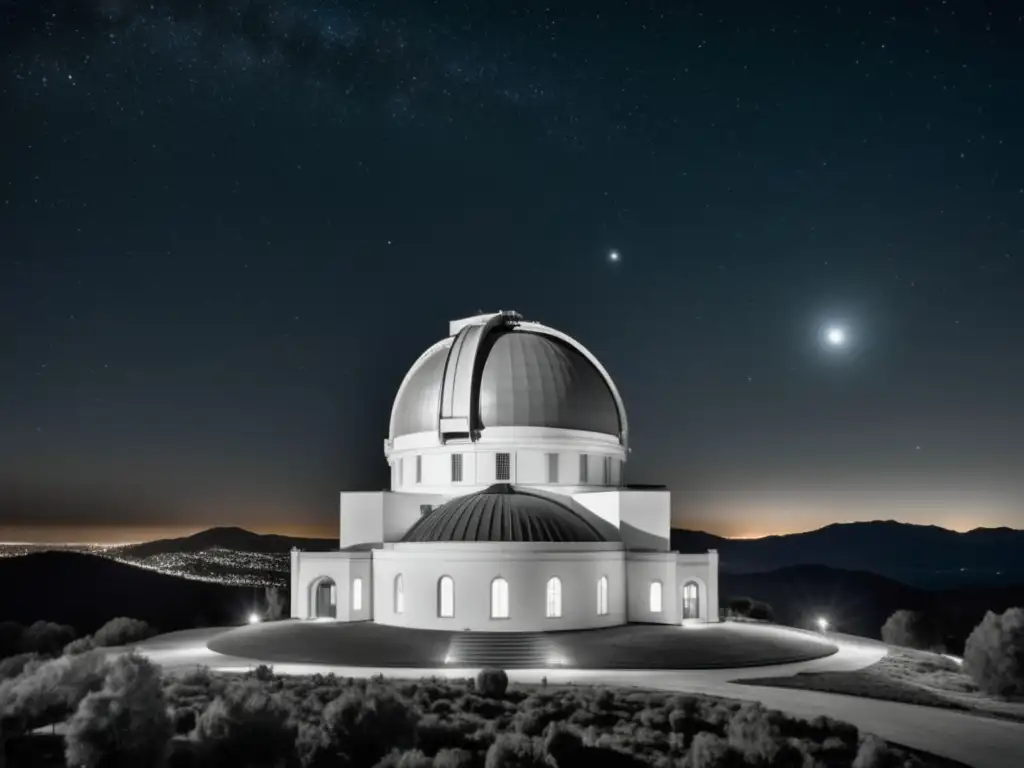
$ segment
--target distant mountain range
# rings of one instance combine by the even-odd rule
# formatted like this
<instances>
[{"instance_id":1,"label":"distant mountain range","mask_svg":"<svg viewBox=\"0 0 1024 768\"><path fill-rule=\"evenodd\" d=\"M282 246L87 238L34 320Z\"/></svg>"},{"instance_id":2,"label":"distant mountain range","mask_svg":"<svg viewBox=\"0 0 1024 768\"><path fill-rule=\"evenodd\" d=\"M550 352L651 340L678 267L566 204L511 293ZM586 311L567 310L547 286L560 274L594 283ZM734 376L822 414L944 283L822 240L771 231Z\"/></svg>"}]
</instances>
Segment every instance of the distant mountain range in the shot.
<instances>
[{"instance_id":1,"label":"distant mountain range","mask_svg":"<svg viewBox=\"0 0 1024 768\"><path fill-rule=\"evenodd\" d=\"M237 527L216 527L185 537L158 540L117 548L119 553L130 557L143 558L159 555L188 552L198 552L216 548L266 554L286 554L294 547L309 551L328 551L338 548L338 539L329 539L290 537L274 534L259 534Z\"/></svg>"},{"instance_id":2,"label":"distant mountain range","mask_svg":"<svg viewBox=\"0 0 1024 768\"><path fill-rule=\"evenodd\" d=\"M672 549L688 552L718 549L721 572L738 574L768 571L800 565L821 565L836 569L871 572L914 586L932 589L978 584L1007 585L1024 584L1024 531L1007 528L980 528L962 533L934 526L926 526L887 521L836 523L813 531L754 539L728 539L698 531L672 530Z\"/></svg>"},{"instance_id":3,"label":"distant mountain range","mask_svg":"<svg viewBox=\"0 0 1024 768\"><path fill-rule=\"evenodd\" d=\"M801 565L765 572L744 574L720 573L720 598L724 607L731 598L747 596L772 605L778 623L801 627L813 627L817 617L825 617L837 631L879 639L882 625L895 610L904 609L924 611L935 617L943 629L947 650L960 654L967 636L988 611L1002 612L1010 607L1024 606L1024 584L1002 586L984 585L946 589L925 589L910 586L874 573L843 570L816 565Z\"/></svg>"},{"instance_id":4,"label":"distant mountain range","mask_svg":"<svg viewBox=\"0 0 1024 768\"><path fill-rule=\"evenodd\" d=\"M975 584L998 585L1024 584L1024 531L1007 528L975 529L964 534L934 526L925 526L888 521L836 523L813 531L751 539L728 539L704 532L674 529L671 534L671 548L687 553L718 549L722 574L757 573L807 565L874 573L905 584L926 589L953 588ZM338 548L338 539L299 538L272 534L259 534L237 527L217 527L182 538L164 539L123 547L119 551L126 556L138 558L216 548L268 554L287 554L293 546L306 551L329 551Z\"/></svg>"}]
</instances>

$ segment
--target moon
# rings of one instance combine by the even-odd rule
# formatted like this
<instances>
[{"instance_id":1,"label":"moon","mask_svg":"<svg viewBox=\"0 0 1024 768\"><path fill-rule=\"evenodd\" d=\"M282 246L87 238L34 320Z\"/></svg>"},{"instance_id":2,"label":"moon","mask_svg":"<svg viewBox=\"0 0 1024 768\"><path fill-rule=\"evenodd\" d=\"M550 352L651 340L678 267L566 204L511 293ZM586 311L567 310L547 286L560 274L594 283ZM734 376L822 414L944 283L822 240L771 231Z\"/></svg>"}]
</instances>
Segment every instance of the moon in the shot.
<instances>
[{"instance_id":1,"label":"moon","mask_svg":"<svg viewBox=\"0 0 1024 768\"><path fill-rule=\"evenodd\" d=\"M845 331L841 327L833 326L828 329L826 333L826 339L830 346L836 347L840 347L845 344L847 339Z\"/></svg>"}]
</instances>

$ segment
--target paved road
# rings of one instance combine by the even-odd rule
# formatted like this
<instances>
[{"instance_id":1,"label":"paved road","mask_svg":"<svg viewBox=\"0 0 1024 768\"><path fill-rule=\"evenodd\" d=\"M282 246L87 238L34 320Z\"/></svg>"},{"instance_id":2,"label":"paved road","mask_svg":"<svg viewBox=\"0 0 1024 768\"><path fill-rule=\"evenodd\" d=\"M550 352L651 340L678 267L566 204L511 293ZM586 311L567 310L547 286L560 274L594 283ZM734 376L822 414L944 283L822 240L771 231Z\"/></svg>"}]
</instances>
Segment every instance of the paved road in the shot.
<instances>
[{"instance_id":1,"label":"paved road","mask_svg":"<svg viewBox=\"0 0 1024 768\"><path fill-rule=\"evenodd\" d=\"M520 682L537 682L544 676L550 682L640 686L654 689L705 694L758 702L798 717L828 716L855 724L860 729L890 741L963 762L975 768L1022 768L1024 764L1024 724L981 717L948 710L834 694L735 684L735 679L786 675L804 671L839 671L859 669L878 661L887 651L881 643L836 635L828 638L841 648L837 654L808 662L738 670L648 671L510 670L509 679ZM140 647L141 651L171 671L204 664L219 671L245 671L260 662L217 654L206 649L205 642L222 629L178 632L156 638ZM332 673L342 676L396 675L396 669L359 668L304 664L274 664L275 673L290 674ZM440 676L465 678L475 670L456 669L402 669L402 677Z\"/></svg>"}]
</instances>

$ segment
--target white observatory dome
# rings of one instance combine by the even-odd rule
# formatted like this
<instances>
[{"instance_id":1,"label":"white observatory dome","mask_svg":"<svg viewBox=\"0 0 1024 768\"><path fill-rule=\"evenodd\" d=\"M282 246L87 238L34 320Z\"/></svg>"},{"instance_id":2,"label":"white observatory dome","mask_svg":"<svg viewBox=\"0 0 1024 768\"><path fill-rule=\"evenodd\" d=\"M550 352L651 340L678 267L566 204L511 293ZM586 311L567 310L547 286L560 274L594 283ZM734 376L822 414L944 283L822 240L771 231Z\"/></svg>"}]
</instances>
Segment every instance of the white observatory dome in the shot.
<instances>
[{"instance_id":1,"label":"white observatory dome","mask_svg":"<svg viewBox=\"0 0 1024 768\"><path fill-rule=\"evenodd\" d=\"M516 312L499 312L451 322L449 336L430 347L414 364L400 386L392 411L386 451L387 455L437 447L464 454L466 445L473 454L492 443L498 451L504 446L511 450L548 445L548 455L562 448L592 453L596 457L611 455L620 462L625 459L628 432L625 409L614 382L597 359L572 337L537 323L524 322ZM512 480L500 475L481 479L479 483ZM589 485L589 471L581 468L582 485ZM403 472L402 480L391 484L396 490L408 484ZM603 465L595 474L606 474ZM548 474L559 475L553 467Z\"/></svg>"}]
</instances>

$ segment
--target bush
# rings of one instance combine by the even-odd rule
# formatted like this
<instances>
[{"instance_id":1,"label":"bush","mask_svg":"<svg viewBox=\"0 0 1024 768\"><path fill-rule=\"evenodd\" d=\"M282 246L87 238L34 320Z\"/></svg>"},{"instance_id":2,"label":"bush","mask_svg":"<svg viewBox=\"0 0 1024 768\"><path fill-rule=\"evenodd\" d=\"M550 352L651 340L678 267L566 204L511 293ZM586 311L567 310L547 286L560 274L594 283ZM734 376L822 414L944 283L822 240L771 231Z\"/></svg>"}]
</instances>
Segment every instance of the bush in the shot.
<instances>
[{"instance_id":1,"label":"bush","mask_svg":"<svg viewBox=\"0 0 1024 768\"><path fill-rule=\"evenodd\" d=\"M180 735L186 735L195 729L197 721L196 711L190 707L181 707L173 710L172 722L174 733Z\"/></svg>"},{"instance_id":2,"label":"bush","mask_svg":"<svg viewBox=\"0 0 1024 768\"><path fill-rule=\"evenodd\" d=\"M746 597L737 597L729 600L728 605L727 615L731 616L764 621L775 621L774 609L769 604Z\"/></svg>"},{"instance_id":3,"label":"bush","mask_svg":"<svg viewBox=\"0 0 1024 768\"><path fill-rule=\"evenodd\" d=\"M473 753L461 748L443 748L436 753L433 763L434 768L471 768L474 764L474 760Z\"/></svg>"},{"instance_id":4,"label":"bush","mask_svg":"<svg viewBox=\"0 0 1024 768\"><path fill-rule=\"evenodd\" d=\"M936 622L923 612L904 610L897 610L887 620L881 629L881 635L883 642L892 645L909 648L940 653L944 651L941 632Z\"/></svg>"},{"instance_id":5,"label":"bush","mask_svg":"<svg viewBox=\"0 0 1024 768\"><path fill-rule=\"evenodd\" d=\"M119 617L110 620L94 633L92 637L95 647L114 647L138 643L157 633L146 621L125 617Z\"/></svg>"},{"instance_id":6,"label":"bush","mask_svg":"<svg viewBox=\"0 0 1024 768\"><path fill-rule=\"evenodd\" d=\"M547 763L541 745L531 737L515 733L500 733L485 753L485 768L550 768Z\"/></svg>"},{"instance_id":7,"label":"bush","mask_svg":"<svg viewBox=\"0 0 1024 768\"><path fill-rule=\"evenodd\" d=\"M265 615L267 619L272 621L281 619L285 615L286 597L284 590L278 587L265 587L265 600L266 606Z\"/></svg>"},{"instance_id":8,"label":"bush","mask_svg":"<svg viewBox=\"0 0 1024 768\"><path fill-rule=\"evenodd\" d=\"M30 660L17 677L0 681L0 723L5 723L8 734L52 724L68 718L88 694L101 688L106 678L107 662L94 654L45 660ZM0 724L0 734L6 728Z\"/></svg>"},{"instance_id":9,"label":"bush","mask_svg":"<svg viewBox=\"0 0 1024 768\"><path fill-rule=\"evenodd\" d=\"M388 687L375 684L367 687L366 691L348 691L332 701L323 709L322 722L324 749L334 755L345 755L353 765L373 765L393 749L411 749L415 743L419 714L408 701Z\"/></svg>"},{"instance_id":10,"label":"bush","mask_svg":"<svg viewBox=\"0 0 1024 768\"><path fill-rule=\"evenodd\" d=\"M68 765L95 768L106 766L158 765L165 754L172 732L172 725L166 707L159 668L146 658L132 654L125 654L111 662L102 689L89 694L82 700L69 724L66 740L66 756Z\"/></svg>"},{"instance_id":11,"label":"bush","mask_svg":"<svg viewBox=\"0 0 1024 768\"><path fill-rule=\"evenodd\" d=\"M61 654L65 646L76 638L76 632L72 627L45 621L37 621L24 630L21 640L21 650L25 652L34 652L44 656L57 656Z\"/></svg>"},{"instance_id":12,"label":"bush","mask_svg":"<svg viewBox=\"0 0 1024 768\"><path fill-rule=\"evenodd\" d=\"M1024 608L1009 608L1001 615L989 612L971 633L966 642L963 665L963 669L983 691L1000 696L1006 696L1024 693Z\"/></svg>"},{"instance_id":13,"label":"bush","mask_svg":"<svg viewBox=\"0 0 1024 768\"><path fill-rule=\"evenodd\" d=\"M95 644L91 636L87 636L71 641L64 649L63 653L66 655L77 655L91 651L96 648Z\"/></svg>"},{"instance_id":14,"label":"bush","mask_svg":"<svg viewBox=\"0 0 1024 768\"><path fill-rule=\"evenodd\" d=\"M5 658L0 661L0 681L17 677L22 674L28 664L41 661L41 657L34 653L23 653Z\"/></svg>"},{"instance_id":15,"label":"bush","mask_svg":"<svg viewBox=\"0 0 1024 768\"><path fill-rule=\"evenodd\" d=\"M266 693L258 681L246 680L228 686L222 694L218 695L198 718L194 735L200 752L212 765L275 766L286 764L292 760L295 752L296 728L290 721L290 712L278 696Z\"/></svg>"},{"instance_id":16,"label":"bush","mask_svg":"<svg viewBox=\"0 0 1024 768\"><path fill-rule=\"evenodd\" d=\"M501 699L505 694L508 687L508 677L505 670L490 668L480 670L476 678L476 688L480 695L492 699Z\"/></svg>"}]
</instances>

